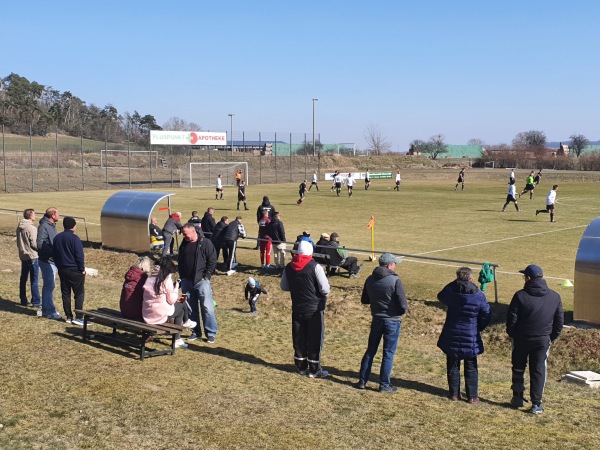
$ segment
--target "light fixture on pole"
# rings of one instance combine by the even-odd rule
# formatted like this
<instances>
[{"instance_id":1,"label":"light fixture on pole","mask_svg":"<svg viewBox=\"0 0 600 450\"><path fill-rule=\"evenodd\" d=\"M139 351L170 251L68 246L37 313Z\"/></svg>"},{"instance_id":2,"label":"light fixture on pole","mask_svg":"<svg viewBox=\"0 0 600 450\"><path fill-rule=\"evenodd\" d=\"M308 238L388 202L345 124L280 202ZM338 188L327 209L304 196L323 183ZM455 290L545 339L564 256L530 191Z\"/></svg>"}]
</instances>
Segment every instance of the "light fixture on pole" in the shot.
<instances>
[{"instance_id":1,"label":"light fixture on pole","mask_svg":"<svg viewBox=\"0 0 600 450\"><path fill-rule=\"evenodd\" d=\"M233 156L233 116L236 115L232 113L227 115L230 117L230 147L232 158ZM226 154L227 156L227 151Z\"/></svg>"}]
</instances>

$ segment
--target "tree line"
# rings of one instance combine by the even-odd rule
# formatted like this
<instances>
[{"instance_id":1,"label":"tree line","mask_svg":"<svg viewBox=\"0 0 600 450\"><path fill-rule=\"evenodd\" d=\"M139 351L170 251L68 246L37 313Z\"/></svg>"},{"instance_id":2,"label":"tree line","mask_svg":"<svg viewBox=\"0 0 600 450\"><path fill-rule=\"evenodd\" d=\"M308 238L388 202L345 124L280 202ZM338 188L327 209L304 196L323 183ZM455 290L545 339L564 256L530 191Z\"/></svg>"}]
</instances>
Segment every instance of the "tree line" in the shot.
<instances>
[{"instance_id":1,"label":"tree line","mask_svg":"<svg viewBox=\"0 0 600 450\"><path fill-rule=\"evenodd\" d=\"M149 130L162 130L151 113L143 115L137 111L120 113L111 103L101 107L88 103L68 91L63 92L27 79L15 73L11 74L0 79L0 124L14 134L35 135L41 136L56 132L74 136L82 136L89 139L118 143L131 142L148 146ZM171 121L182 120L173 117Z\"/></svg>"}]
</instances>

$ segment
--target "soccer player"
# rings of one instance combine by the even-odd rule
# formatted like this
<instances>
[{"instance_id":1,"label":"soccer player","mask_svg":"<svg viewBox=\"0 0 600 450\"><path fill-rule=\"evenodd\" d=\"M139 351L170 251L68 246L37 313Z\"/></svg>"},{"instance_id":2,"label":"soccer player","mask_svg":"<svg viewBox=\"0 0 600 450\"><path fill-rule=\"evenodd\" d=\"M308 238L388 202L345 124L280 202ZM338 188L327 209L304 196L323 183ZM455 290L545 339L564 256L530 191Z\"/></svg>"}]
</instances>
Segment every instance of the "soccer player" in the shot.
<instances>
[{"instance_id":1,"label":"soccer player","mask_svg":"<svg viewBox=\"0 0 600 450\"><path fill-rule=\"evenodd\" d=\"M355 181L353 176L352 173L348 173L347 181L347 185L348 195L350 198L353 194L353 187L354 181Z\"/></svg>"},{"instance_id":2,"label":"soccer player","mask_svg":"<svg viewBox=\"0 0 600 450\"><path fill-rule=\"evenodd\" d=\"M533 197L534 189L535 188L534 179L534 171L531 171L526 181L526 185L523 191L519 194L519 198L525 193L529 191L530 195L530 201Z\"/></svg>"},{"instance_id":3,"label":"soccer player","mask_svg":"<svg viewBox=\"0 0 600 450\"><path fill-rule=\"evenodd\" d=\"M314 171L312 178L311 184L308 189L309 192L313 186L313 185L315 186L317 191L319 191L318 182L318 178L317 173L318 172Z\"/></svg>"},{"instance_id":4,"label":"soccer player","mask_svg":"<svg viewBox=\"0 0 600 450\"><path fill-rule=\"evenodd\" d=\"M342 176L339 171L336 171L336 176L335 174L334 180L335 188L337 196L340 196L341 191L341 187L343 179Z\"/></svg>"},{"instance_id":5,"label":"soccer player","mask_svg":"<svg viewBox=\"0 0 600 450\"><path fill-rule=\"evenodd\" d=\"M365 180L364 178L365 184L365 190L368 190L370 186L370 173L368 168L365 174Z\"/></svg>"},{"instance_id":6,"label":"soccer player","mask_svg":"<svg viewBox=\"0 0 600 450\"><path fill-rule=\"evenodd\" d=\"M401 180L400 169L398 169L397 172L395 179L395 185L394 190L395 190L399 191L400 187Z\"/></svg>"},{"instance_id":7,"label":"soccer player","mask_svg":"<svg viewBox=\"0 0 600 450\"><path fill-rule=\"evenodd\" d=\"M536 187L539 183L540 183L542 175L542 169L539 169L539 170L537 174L534 179L534 183Z\"/></svg>"},{"instance_id":8,"label":"soccer player","mask_svg":"<svg viewBox=\"0 0 600 450\"><path fill-rule=\"evenodd\" d=\"M221 176L219 173L216 183L216 193L215 197L216 201L218 199L222 200L223 198L223 188ZM220 197L219 199L219 195L220 193Z\"/></svg>"},{"instance_id":9,"label":"soccer player","mask_svg":"<svg viewBox=\"0 0 600 450\"><path fill-rule=\"evenodd\" d=\"M554 185L547 195L546 202L546 210L536 210L536 216L541 213L550 213L550 222L556 222L554 218L554 207L555 205L558 185Z\"/></svg>"},{"instance_id":10,"label":"soccer player","mask_svg":"<svg viewBox=\"0 0 600 450\"><path fill-rule=\"evenodd\" d=\"M250 209L247 207L245 190L246 186L244 180L241 180L238 189L238 193L237 210L241 209L240 208L240 202L243 202L245 211Z\"/></svg>"},{"instance_id":11,"label":"soccer player","mask_svg":"<svg viewBox=\"0 0 600 450\"><path fill-rule=\"evenodd\" d=\"M300 205L302 204L307 188L307 180L305 179L299 186L299 199L297 200L297 204Z\"/></svg>"},{"instance_id":12,"label":"soccer player","mask_svg":"<svg viewBox=\"0 0 600 450\"><path fill-rule=\"evenodd\" d=\"M462 190L465 190L465 186L464 182L465 178L465 170L463 167L460 172L457 180L457 184L456 184L454 189L456 192L459 185L460 184L462 184Z\"/></svg>"},{"instance_id":13,"label":"soccer player","mask_svg":"<svg viewBox=\"0 0 600 450\"><path fill-rule=\"evenodd\" d=\"M507 195L506 202L503 207L502 212L505 212L506 207L508 206L510 202L514 202L515 207L518 213L520 211L516 198L516 192L515 181L513 177L509 183L508 195L507 193Z\"/></svg>"}]
</instances>

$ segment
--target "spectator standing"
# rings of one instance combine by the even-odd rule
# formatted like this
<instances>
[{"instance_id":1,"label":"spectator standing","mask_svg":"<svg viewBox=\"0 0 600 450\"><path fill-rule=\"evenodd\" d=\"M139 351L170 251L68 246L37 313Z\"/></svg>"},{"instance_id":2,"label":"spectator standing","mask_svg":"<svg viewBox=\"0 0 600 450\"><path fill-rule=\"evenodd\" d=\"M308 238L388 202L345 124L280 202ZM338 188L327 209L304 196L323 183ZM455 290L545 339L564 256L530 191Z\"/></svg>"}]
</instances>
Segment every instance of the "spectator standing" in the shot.
<instances>
[{"instance_id":1,"label":"spectator standing","mask_svg":"<svg viewBox=\"0 0 600 450\"><path fill-rule=\"evenodd\" d=\"M237 265L235 257L238 237L246 238L246 233L241 216L237 216L235 220L229 224L223 232L223 254L226 266L226 270L233 270Z\"/></svg>"},{"instance_id":2,"label":"spectator standing","mask_svg":"<svg viewBox=\"0 0 600 450\"><path fill-rule=\"evenodd\" d=\"M58 210L53 207L49 207L40 221L37 236L37 245L39 260L39 267L42 274L43 283L42 294L42 316L54 320L62 320L61 316L57 311L53 299L56 278L58 271L53 256L53 242L57 234L56 225L60 216Z\"/></svg>"},{"instance_id":3,"label":"spectator standing","mask_svg":"<svg viewBox=\"0 0 600 450\"><path fill-rule=\"evenodd\" d=\"M229 220L227 216L222 216L221 220L217 223L214 229L210 240L211 240L216 251L216 259L218 260L220 252L222 248L223 244L223 232L228 225L229 224Z\"/></svg>"},{"instance_id":4,"label":"spectator standing","mask_svg":"<svg viewBox=\"0 0 600 450\"><path fill-rule=\"evenodd\" d=\"M208 344L214 344L218 329L215 313L213 294L211 283L211 278L216 266L216 252L211 241L198 234L193 226L187 224L183 226L182 233L184 237L178 256L178 267L181 280L181 287L183 294L187 295L191 311L191 320L197 323L193 330L193 334L187 339L191 341L201 337L202 333L200 325L200 318L202 319L202 323Z\"/></svg>"},{"instance_id":5,"label":"spectator standing","mask_svg":"<svg viewBox=\"0 0 600 450\"><path fill-rule=\"evenodd\" d=\"M550 222L556 222L554 218L554 212L558 185L554 185L547 195L546 200L546 210L536 210L536 216L541 213L550 213Z\"/></svg>"},{"instance_id":6,"label":"spectator standing","mask_svg":"<svg viewBox=\"0 0 600 450\"><path fill-rule=\"evenodd\" d=\"M524 372L529 361L530 391L532 406L530 410L532 414L543 414L542 398L546 381L547 361L551 345L561 334L564 321L564 314L560 294L548 288L547 284L543 277L543 270L538 265L530 265L520 271L524 276L525 284L523 288L515 293L508 308L506 330L512 342L512 384L513 396L511 402L512 407L520 407L524 405L525 378Z\"/></svg>"},{"instance_id":7,"label":"spectator standing","mask_svg":"<svg viewBox=\"0 0 600 450\"><path fill-rule=\"evenodd\" d=\"M269 219L273 220L275 209L274 205L271 204L268 196L264 196L262 203L258 206L257 211L257 224L262 219L264 211L267 211L269 215ZM259 249L259 242L258 240L256 245L255 250ZM260 239L260 234L257 238Z\"/></svg>"},{"instance_id":8,"label":"spectator standing","mask_svg":"<svg viewBox=\"0 0 600 450\"><path fill-rule=\"evenodd\" d=\"M83 246L79 237L75 234L76 228L76 221L73 217L67 216L63 219L64 231L56 235L53 244L53 258L57 267L60 280L61 291L63 306L67 323L83 326L82 316L79 314L74 317L71 305L71 293L73 293L76 310L82 310L84 305L85 291L85 278L86 272L85 267Z\"/></svg>"},{"instance_id":9,"label":"spectator standing","mask_svg":"<svg viewBox=\"0 0 600 450\"><path fill-rule=\"evenodd\" d=\"M268 229L268 233L272 240L274 259L276 269L283 269L285 266L286 238L284 224L280 221L280 212L275 212Z\"/></svg>"},{"instance_id":10,"label":"spectator standing","mask_svg":"<svg viewBox=\"0 0 600 450\"><path fill-rule=\"evenodd\" d=\"M37 247L37 237L38 231L34 224L35 220L35 213L34 209L25 209L23 213L23 219L21 219L16 230L16 243L21 264L21 270L19 288L19 293L21 305L26 306L41 307L41 301L38 282L39 274L39 261ZM27 280L30 279L31 303L27 300Z\"/></svg>"},{"instance_id":11,"label":"spectator standing","mask_svg":"<svg viewBox=\"0 0 600 450\"><path fill-rule=\"evenodd\" d=\"M269 217L268 211L264 211L263 216L259 222L259 240L260 252L261 268L265 268L270 267L271 261L272 244L272 240L268 232L271 221Z\"/></svg>"},{"instance_id":12,"label":"spectator standing","mask_svg":"<svg viewBox=\"0 0 600 450\"><path fill-rule=\"evenodd\" d=\"M447 364L447 376L449 388L449 398L455 401L460 399L460 370L461 360L464 364L464 372L466 396L469 403L479 403L478 388L478 377L477 356L484 352L484 347L480 332L488 326L491 317L489 305L483 292L475 285L471 269L463 266L456 271L456 280L445 286L437 295L439 301L447 306L446 319L440 336L437 345L446 354Z\"/></svg>"},{"instance_id":13,"label":"spectator standing","mask_svg":"<svg viewBox=\"0 0 600 450\"><path fill-rule=\"evenodd\" d=\"M379 260L379 265L367 279L362 292L361 303L370 304L372 320L367 349L362 359L359 376L359 380L356 385L356 389L365 389L370 377L373 361L378 349L380 341L383 337L383 355L380 372L379 393L395 393L398 389L391 384L390 376L393 366L394 358L401 327L401 316L408 312L408 305L404 289L401 280L394 270L401 259L390 253L384 253Z\"/></svg>"},{"instance_id":14,"label":"spectator standing","mask_svg":"<svg viewBox=\"0 0 600 450\"><path fill-rule=\"evenodd\" d=\"M293 255L292 260L284 269L280 284L282 290L290 292L292 304L292 334L295 366L301 375L307 375L312 378L324 378L329 376L329 372L321 368L321 352L323 344L324 328L324 313L327 297L330 287L323 268L312 259L313 247L306 240L299 243L298 253Z\"/></svg>"},{"instance_id":15,"label":"spectator standing","mask_svg":"<svg viewBox=\"0 0 600 450\"><path fill-rule=\"evenodd\" d=\"M248 302L250 307L250 313L253 314L257 313L256 304L259 299L261 294L268 295L268 292L262 287L258 281L251 277L249 277L245 289L245 298Z\"/></svg>"},{"instance_id":16,"label":"spectator standing","mask_svg":"<svg viewBox=\"0 0 600 450\"><path fill-rule=\"evenodd\" d=\"M171 214L165 223L163 227L163 232L164 244L162 254L163 257L168 255L173 255L174 245L173 235L179 233L182 228L181 219L182 215L181 212L176 212Z\"/></svg>"},{"instance_id":17,"label":"spectator standing","mask_svg":"<svg viewBox=\"0 0 600 450\"><path fill-rule=\"evenodd\" d=\"M214 217L214 208L210 207L205 212L201 221L201 228L205 236L210 239L215 228L216 224Z\"/></svg>"}]
</instances>

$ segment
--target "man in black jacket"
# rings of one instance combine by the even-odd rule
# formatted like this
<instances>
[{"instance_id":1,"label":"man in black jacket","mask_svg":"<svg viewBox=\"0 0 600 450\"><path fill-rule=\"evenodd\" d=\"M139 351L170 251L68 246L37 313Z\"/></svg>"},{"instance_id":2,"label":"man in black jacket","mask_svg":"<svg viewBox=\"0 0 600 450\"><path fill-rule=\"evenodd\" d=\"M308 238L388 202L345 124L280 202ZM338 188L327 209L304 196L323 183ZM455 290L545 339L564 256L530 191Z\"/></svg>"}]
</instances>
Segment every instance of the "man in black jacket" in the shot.
<instances>
[{"instance_id":1,"label":"man in black jacket","mask_svg":"<svg viewBox=\"0 0 600 450\"><path fill-rule=\"evenodd\" d=\"M179 249L178 258L178 264L182 293L188 297L188 302L191 308L191 318L197 324L188 340L194 340L201 337L200 316L204 327L204 332L208 343L214 343L218 328L214 308L213 294L210 280L216 266L216 253L212 242L197 232L193 224L189 223L182 226L183 241Z\"/></svg>"},{"instance_id":2,"label":"man in black jacket","mask_svg":"<svg viewBox=\"0 0 600 450\"><path fill-rule=\"evenodd\" d=\"M263 217L265 211L268 211L269 219L272 220L276 211L274 205L271 204L268 196L264 196L262 202L257 209L257 225ZM257 244L255 250L259 249L260 236L259 234Z\"/></svg>"},{"instance_id":3,"label":"man in black jacket","mask_svg":"<svg viewBox=\"0 0 600 450\"><path fill-rule=\"evenodd\" d=\"M210 239L215 228L216 222L213 216L214 214L214 208L209 207L205 213L201 221L201 228L205 236Z\"/></svg>"},{"instance_id":4,"label":"man in black jacket","mask_svg":"<svg viewBox=\"0 0 600 450\"><path fill-rule=\"evenodd\" d=\"M404 289L401 280L394 270L401 259L390 253L384 253L379 260L379 265L368 278L365 282L361 298L361 303L370 304L372 317L371 329L369 334L368 347L362 359L359 375L359 380L356 385L356 389L365 389L371 373L372 364L380 342L383 336L383 354L380 372L379 393L396 393L397 387L391 385L390 377L401 326L401 318L408 310L408 305Z\"/></svg>"},{"instance_id":5,"label":"man in black jacket","mask_svg":"<svg viewBox=\"0 0 600 450\"><path fill-rule=\"evenodd\" d=\"M229 224L229 220L227 216L222 216L221 220L216 224L211 237L211 241L216 249L216 257L218 261L220 252L222 248L223 244L223 232Z\"/></svg>"},{"instance_id":6,"label":"man in black jacket","mask_svg":"<svg viewBox=\"0 0 600 450\"><path fill-rule=\"evenodd\" d=\"M524 372L529 360L531 408L530 413L539 414L543 413L542 399L546 378L546 366L551 344L558 338L562 331L564 320L564 316L561 298L558 293L548 288L547 284L543 277L543 271L539 266L531 265L520 271L524 275L525 283L524 288L515 293L510 303L507 315L506 331L513 343L512 358L512 383L513 397L510 404L515 407L521 407L524 403L523 394L525 390Z\"/></svg>"},{"instance_id":7,"label":"man in black jacket","mask_svg":"<svg viewBox=\"0 0 600 450\"><path fill-rule=\"evenodd\" d=\"M268 227L268 233L272 240L274 259L276 269L282 270L285 266L285 261L286 239L284 226L280 219L280 215L279 212L275 212Z\"/></svg>"},{"instance_id":8,"label":"man in black jacket","mask_svg":"<svg viewBox=\"0 0 600 450\"><path fill-rule=\"evenodd\" d=\"M222 234L222 239L223 243L222 248L227 271L232 270L237 266L235 259L235 251L237 244L238 237L246 238L246 233L241 216L237 216L235 220L226 227Z\"/></svg>"}]
</instances>

